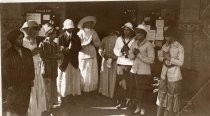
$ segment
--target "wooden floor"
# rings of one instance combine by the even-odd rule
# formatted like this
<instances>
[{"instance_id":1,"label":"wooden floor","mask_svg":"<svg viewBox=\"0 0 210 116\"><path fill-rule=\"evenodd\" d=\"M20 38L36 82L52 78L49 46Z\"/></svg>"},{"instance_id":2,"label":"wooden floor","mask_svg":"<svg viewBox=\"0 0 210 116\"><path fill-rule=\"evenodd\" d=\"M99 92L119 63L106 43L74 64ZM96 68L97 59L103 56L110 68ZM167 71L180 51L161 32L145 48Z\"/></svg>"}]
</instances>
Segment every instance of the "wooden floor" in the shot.
<instances>
[{"instance_id":1,"label":"wooden floor","mask_svg":"<svg viewBox=\"0 0 210 116\"><path fill-rule=\"evenodd\" d=\"M114 100L103 96L97 93L98 94L86 95L72 97L70 98L70 102L66 104L56 111L55 112L55 116L135 116L137 115L133 115L130 110L122 109L120 110L115 108L114 106L116 105ZM147 116L155 116L156 112L156 107L155 103L151 104L148 104Z\"/></svg>"}]
</instances>

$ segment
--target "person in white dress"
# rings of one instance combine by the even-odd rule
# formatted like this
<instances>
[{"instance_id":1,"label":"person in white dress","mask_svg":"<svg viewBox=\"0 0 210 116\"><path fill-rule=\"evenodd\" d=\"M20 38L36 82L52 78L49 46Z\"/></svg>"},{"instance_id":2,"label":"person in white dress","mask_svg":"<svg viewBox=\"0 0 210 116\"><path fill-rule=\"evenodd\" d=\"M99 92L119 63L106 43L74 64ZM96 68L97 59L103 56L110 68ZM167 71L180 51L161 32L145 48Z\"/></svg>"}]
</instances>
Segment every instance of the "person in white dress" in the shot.
<instances>
[{"instance_id":1,"label":"person in white dress","mask_svg":"<svg viewBox=\"0 0 210 116\"><path fill-rule=\"evenodd\" d=\"M36 41L36 37L38 33L39 29L38 23L32 20L27 20L23 25L20 30L24 33L23 43L23 47L30 49L32 51L34 64L35 72L34 86L32 88L30 100L28 112L28 116L41 116L43 111L47 110L46 109L46 105L45 88L44 81L41 75L40 64L39 49L36 47L38 46Z\"/></svg>"},{"instance_id":2,"label":"person in white dress","mask_svg":"<svg viewBox=\"0 0 210 116\"><path fill-rule=\"evenodd\" d=\"M79 53L79 68L81 72L83 79L83 86L82 90L85 92L91 92L97 90L98 86L98 72L97 55L96 48L98 48L100 44L100 40L96 31L93 29L96 23L96 17L92 16L87 16L80 20L78 24L78 27L80 30L77 34L79 37L81 41L82 49Z\"/></svg>"}]
</instances>

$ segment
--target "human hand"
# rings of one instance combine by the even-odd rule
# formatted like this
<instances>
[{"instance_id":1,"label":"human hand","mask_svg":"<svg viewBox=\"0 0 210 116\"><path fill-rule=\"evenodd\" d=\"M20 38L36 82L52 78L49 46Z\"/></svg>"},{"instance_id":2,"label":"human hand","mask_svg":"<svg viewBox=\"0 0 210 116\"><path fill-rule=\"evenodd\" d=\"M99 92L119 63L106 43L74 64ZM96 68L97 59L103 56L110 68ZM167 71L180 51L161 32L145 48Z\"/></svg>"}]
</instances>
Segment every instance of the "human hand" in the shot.
<instances>
[{"instance_id":1,"label":"human hand","mask_svg":"<svg viewBox=\"0 0 210 116\"><path fill-rule=\"evenodd\" d=\"M119 84L125 91L127 89L126 85L126 81L124 79L120 81Z\"/></svg>"},{"instance_id":2,"label":"human hand","mask_svg":"<svg viewBox=\"0 0 210 116\"><path fill-rule=\"evenodd\" d=\"M30 51L32 52L33 56L38 54L39 52L39 48L35 48Z\"/></svg>"},{"instance_id":3,"label":"human hand","mask_svg":"<svg viewBox=\"0 0 210 116\"><path fill-rule=\"evenodd\" d=\"M103 56L105 60L109 60L107 59L109 58L107 54L105 53Z\"/></svg>"},{"instance_id":4,"label":"human hand","mask_svg":"<svg viewBox=\"0 0 210 116\"><path fill-rule=\"evenodd\" d=\"M163 57L165 60L169 60L169 62L171 58L169 53L165 52L163 52Z\"/></svg>"},{"instance_id":5,"label":"human hand","mask_svg":"<svg viewBox=\"0 0 210 116\"><path fill-rule=\"evenodd\" d=\"M140 50L136 48L135 47L133 51L134 55L138 55L140 52Z\"/></svg>"}]
</instances>

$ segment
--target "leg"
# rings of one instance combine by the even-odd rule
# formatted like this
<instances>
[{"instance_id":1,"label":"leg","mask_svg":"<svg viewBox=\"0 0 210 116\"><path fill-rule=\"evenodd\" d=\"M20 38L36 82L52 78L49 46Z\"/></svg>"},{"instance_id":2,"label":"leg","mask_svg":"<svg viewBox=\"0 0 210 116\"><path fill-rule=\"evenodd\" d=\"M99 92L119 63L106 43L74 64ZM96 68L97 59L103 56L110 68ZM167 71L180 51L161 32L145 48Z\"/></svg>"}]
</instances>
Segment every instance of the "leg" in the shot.
<instances>
[{"instance_id":1,"label":"leg","mask_svg":"<svg viewBox=\"0 0 210 116\"><path fill-rule=\"evenodd\" d=\"M164 116L164 114L165 108L160 106L157 106L157 116Z\"/></svg>"}]
</instances>

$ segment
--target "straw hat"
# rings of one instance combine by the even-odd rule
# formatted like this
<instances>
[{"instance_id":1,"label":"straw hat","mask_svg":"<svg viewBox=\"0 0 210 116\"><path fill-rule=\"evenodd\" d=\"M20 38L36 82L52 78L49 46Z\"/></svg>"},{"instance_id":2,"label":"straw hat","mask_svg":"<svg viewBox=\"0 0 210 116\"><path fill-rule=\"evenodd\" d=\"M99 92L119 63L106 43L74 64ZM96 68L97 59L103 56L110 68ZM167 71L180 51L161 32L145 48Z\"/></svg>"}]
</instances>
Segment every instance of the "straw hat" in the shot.
<instances>
[{"instance_id":1,"label":"straw hat","mask_svg":"<svg viewBox=\"0 0 210 116\"><path fill-rule=\"evenodd\" d=\"M92 16L87 16L85 17L79 21L77 28L78 27L80 30L82 28L84 23L86 22L93 21L95 27L96 21L96 17Z\"/></svg>"},{"instance_id":2,"label":"straw hat","mask_svg":"<svg viewBox=\"0 0 210 116\"><path fill-rule=\"evenodd\" d=\"M25 28L34 27L39 27L38 23L37 22L32 20L29 20L25 22L20 29L21 31Z\"/></svg>"},{"instance_id":3,"label":"straw hat","mask_svg":"<svg viewBox=\"0 0 210 116\"><path fill-rule=\"evenodd\" d=\"M62 27L63 30L66 29L74 28L74 24L72 20L68 19L66 19L63 23L63 29Z\"/></svg>"},{"instance_id":4,"label":"straw hat","mask_svg":"<svg viewBox=\"0 0 210 116\"><path fill-rule=\"evenodd\" d=\"M134 31L132 23L128 22L124 24L121 28L126 28L126 27L132 30L133 31Z\"/></svg>"}]
</instances>

